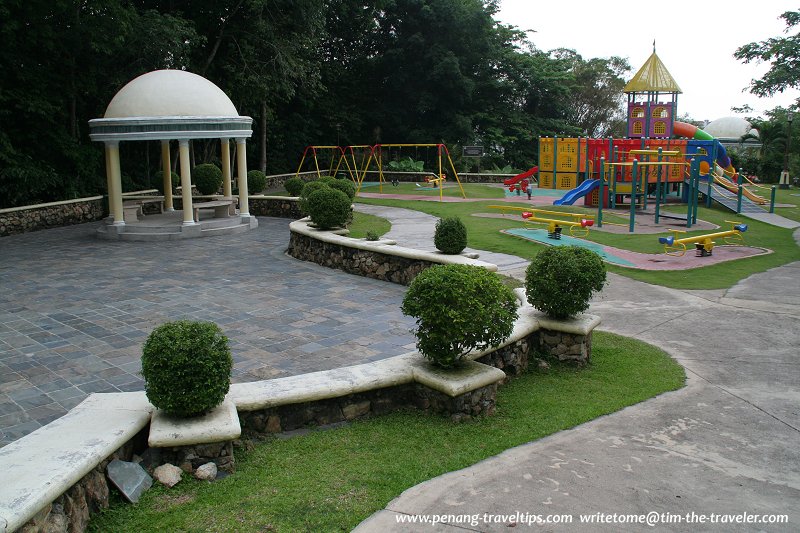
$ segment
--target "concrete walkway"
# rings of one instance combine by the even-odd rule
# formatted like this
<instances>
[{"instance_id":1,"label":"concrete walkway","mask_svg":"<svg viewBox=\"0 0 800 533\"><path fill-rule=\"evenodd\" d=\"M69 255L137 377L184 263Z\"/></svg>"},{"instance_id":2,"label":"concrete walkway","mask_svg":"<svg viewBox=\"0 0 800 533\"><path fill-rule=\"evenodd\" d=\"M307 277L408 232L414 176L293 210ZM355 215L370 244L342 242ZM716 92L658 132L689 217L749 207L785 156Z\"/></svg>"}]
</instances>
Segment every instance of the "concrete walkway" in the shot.
<instances>
[{"instance_id":1,"label":"concrete walkway","mask_svg":"<svg viewBox=\"0 0 800 533\"><path fill-rule=\"evenodd\" d=\"M468 468L432 479L408 490L362 524L356 531L508 531L516 519L496 515L545 515L568 515L572 524L541 526L546 531L795 531L800 527L800 290L800 261L750 277L726 291L680 291L641 283L611 274L608 285L590 308L604 319L601 329L636 338L664 348L686 368L687 387L551 436L513 449ZM405 220L424 223L406 227L396 210L369 206L371 212L393 220L391 238L406 246L424 245L423 227L433 229L433 221L405 212ZM687 512L709 517L714 514L788 515L790 523L779 525L687 523ZM627 523L580 524L580 515L658 513L657 528ZM437 526L399 522L412 515L440 519L452 515ZM517 273L520 267L511 258L481 253L482 259L506 261L505 273ZM479 515L476 525L464 521L466 515ZM484 513L492 516L499 523L484 522Z\"/></svg>"}]
</instances>

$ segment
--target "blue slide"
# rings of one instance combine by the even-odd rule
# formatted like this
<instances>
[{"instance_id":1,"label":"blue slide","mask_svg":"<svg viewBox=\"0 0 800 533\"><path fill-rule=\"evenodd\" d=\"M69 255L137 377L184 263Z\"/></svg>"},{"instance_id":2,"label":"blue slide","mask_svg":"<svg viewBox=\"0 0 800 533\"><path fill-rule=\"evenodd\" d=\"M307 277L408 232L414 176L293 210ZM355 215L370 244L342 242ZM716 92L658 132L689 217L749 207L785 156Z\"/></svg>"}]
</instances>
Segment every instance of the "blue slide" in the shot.
<instances>
[{"instance_id":1,"label":"blue slide","mask_svg":"<svg viewBox=\"0 0 800 533\"><path fill-rule=\"evenodd\" d=\"M584 196L597 188L601 184L599 179L585 180L583 183L576 188L571 190L561 198L554 201L552 205L571 205L579 198Z\"/></svg>"}]
</instances>

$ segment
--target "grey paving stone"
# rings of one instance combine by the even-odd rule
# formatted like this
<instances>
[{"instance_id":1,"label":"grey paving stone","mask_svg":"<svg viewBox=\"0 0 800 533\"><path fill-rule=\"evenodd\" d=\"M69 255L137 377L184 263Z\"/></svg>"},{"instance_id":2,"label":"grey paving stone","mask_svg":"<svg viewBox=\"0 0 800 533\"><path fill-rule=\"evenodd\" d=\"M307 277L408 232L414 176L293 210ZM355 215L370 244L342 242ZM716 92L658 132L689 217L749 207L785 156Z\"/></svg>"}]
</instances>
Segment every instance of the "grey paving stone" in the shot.
<instances>
[{"instance_id":1,"label":"grey paving stone","mask_svg":"<svg viewBox=\"0 0 800 533\"><path fill-rule=\"evenodd\" d=\"M387 324L413 326L413 322L398 311L406 288L347 274L289 258L284 254L288 241L288 220L262 218L258 229L240 235L173 243L113 243L96 239L93 223L3 238L3 252L0 256L0 284L12 294L26 294L25 301L0 298L0 396L34 388L35 394L22 398L45 419L57 409L69 409L95 390L143 390L140 356L142 343L158 324L184 317L218 322L230 337L236 363L234 381L252 381L365 362L366 358L391 357L415 340L408 331L387 333ZM38 420L24 420L16 410L13 420L0 403L0 447L38 427ZM385 350L369 349L371 343L384 341ZM29 380L19 373L28 370Z\"/></svg>"}]
</instances>

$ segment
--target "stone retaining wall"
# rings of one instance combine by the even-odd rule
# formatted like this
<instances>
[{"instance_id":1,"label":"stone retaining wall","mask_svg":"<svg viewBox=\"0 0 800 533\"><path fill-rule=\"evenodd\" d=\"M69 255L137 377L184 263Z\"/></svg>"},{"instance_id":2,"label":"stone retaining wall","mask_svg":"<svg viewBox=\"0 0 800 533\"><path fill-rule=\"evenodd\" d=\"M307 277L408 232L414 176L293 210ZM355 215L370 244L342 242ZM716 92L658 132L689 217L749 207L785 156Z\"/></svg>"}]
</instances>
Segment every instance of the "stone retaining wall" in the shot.
<instances>
[{"instance_id":1,"label":"stone retaining wall","mask_svg":"<svg viewBox=\"0 0 800 533\"><path fill-rule=\"evenodd\" d=\"M141 450L147 439L146 429L101 462L92 470L60 496L40 510L33 518L17 531L21 533L79 533L85 531L91 515L109 506L109 482L106 476L106 468L109 463L114 460L130 461L137 450Z\"/></svg>"},{"instance_id":2,"label":"stone retaining wall","mask_svg":"<svg viewBox=\"0 0 800 533\"><path fill-rule=\"evenodd\" d=\"M233 445L233 441L164 448L149 448L148 452L150 455L149 460L156 466L168 463L178 466L186 473L191 474L200 466L210 462L216 463L217 470L232 473L235 469L235 463Z\"/></svg>"},{"instance_id":3,"label":"stone retaining wall","mask_svg":"<svg viewBox=\"0 0 800 533\"><path fill-rule=\"evenodd\" d=\"M74 200L14 208L0 209L0 237L56 227L78 224L100 220L107 215L107 200L102 196Z\"/></svg>"},{"instance_id":4,"label":"stone retaining wall","mask_svg":"<svg viewBox=\"0 0 800 533\"><path fill-rule=\"evenodd\" d=\"M286 197L253 196L249 198L249 209L251 215L284 218L295 220L302 218L299 208L299 204L296 198Z\"/></svg>"},{"instance_id":5,"label":"stone retaining wall","mask_svg":"<svg viewBox=\"0 0 800 533\"><path fill-rule=\"evenodd\" d=\"M564 361L574 363L580 366L585 366L590 361L592 337L591 333L584 335L563 332L546 329L540 329L537 333L538 348L543 353L549 354L560 361Z\"/></svg>"},{"instance_id":6,"label":"stone retaining wall","mask_svg":"<svg viewBox=\"0 0 800 533\"><path fill-rule=\"evenodd\" d=\"M291 256L304 261L310 261L331 268L335 268L349 273L392 282L407 285L422 271L436 263L422 260L396 256L372 251L353 248L334 243L324 242L302 234L291 232L289 245L287 253Z\"/></svg>"},{"instance_id":7,"label":"stone retaining wall","mask_svg":"<svg viewBox=\"0 0 800 533\"><path fill-rule=\"evenodd\" d=\"M452 397L417 383L413 383L318 401L285 405L253 411L244 411L239 413L240 422L244 436L257 438L266 435L296 430L305 427L324 426L374 415L380 415L403 409L418 409L448 416L455 421L468 420L480 415L490 415L494 413L497 384L488 385L460 395Z\"/></svg>"}]
</instances>

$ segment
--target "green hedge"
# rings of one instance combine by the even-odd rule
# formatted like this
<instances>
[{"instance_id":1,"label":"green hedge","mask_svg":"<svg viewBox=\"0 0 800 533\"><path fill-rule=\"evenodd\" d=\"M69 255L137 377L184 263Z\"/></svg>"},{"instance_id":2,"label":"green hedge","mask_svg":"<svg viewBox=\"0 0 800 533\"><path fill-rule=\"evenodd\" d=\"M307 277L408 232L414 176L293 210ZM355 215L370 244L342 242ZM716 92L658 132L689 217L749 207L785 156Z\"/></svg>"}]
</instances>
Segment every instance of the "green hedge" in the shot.
<instances>
[{"instance_id":1,"label":"green hedge","mask_svg":"<svg viewBox=\"0 0 800 533\"><path fill-rule=\"evenodd\" d=\"M403 313L416 318L417 349L428 359L441 367L453 367L474 349L485 349L503 342L512 332L517 315L517 301L511 289L503 284L497 275L483 268L470 265L435 265L423 271L412 282L404 298L401 309Z\"/></svg>"}]
</instances>

